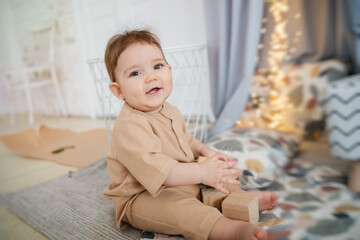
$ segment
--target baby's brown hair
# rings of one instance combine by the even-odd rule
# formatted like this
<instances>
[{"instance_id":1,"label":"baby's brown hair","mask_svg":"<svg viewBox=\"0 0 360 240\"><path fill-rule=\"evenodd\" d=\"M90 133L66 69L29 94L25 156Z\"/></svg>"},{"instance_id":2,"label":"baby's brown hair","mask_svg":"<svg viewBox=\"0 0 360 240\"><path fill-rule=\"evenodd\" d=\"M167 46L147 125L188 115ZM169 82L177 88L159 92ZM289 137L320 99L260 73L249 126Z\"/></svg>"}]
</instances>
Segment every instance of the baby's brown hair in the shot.
<instances>
[{"instance_id":1,"label":"baby's brown hair","mask_svg":"<svg viewBox=\"0 0 360 240\"><path fill-rule=\"evenodd\" d=\"M141 42L149 44L154 45L159 48L163 56L164 56L158 37L154 34L147 30L133 30L131 31L127 31L122 34L117 34L112 37L108 42L105 52L104 58L106 66L111 82L116 82L115 69L117 65L118 58L125 49L132 44Z\"/></svg>"}]
</instances>

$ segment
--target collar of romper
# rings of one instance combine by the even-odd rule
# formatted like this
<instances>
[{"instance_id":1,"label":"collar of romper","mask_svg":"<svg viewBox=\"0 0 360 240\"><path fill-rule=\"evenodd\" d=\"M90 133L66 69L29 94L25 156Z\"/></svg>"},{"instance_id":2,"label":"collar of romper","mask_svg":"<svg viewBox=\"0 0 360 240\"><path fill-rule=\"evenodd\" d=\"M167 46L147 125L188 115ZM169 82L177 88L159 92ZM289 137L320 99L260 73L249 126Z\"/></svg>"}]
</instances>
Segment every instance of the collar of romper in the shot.
<instances>
[{"instance_id":1,"label":"collar of romper","mask_svg":"<svg viewBox=\"0 0 360 240\"><path fill-rule=\"evenodd\" d=\"M172 111L171 111L169 106L167 102L164 102L162 109L160 111L161 114L168 118L173 119L174 117L174 115Z\"/></svg>"},{"instance_id":2,"label":"collar of romper","mask_svg":"<svg viewBox=\"0 0 360 240\"><path fill-rule=\"evenodd\" d=\"M172 120L174 119L174 114L171 110L168 103L166 102L164 102L161 109L157 112L149 113L150 112L145 112L145 114L150 115L155 115L160 114L169 119Z\"/></svg>"},{"instance_id":3,"label":"collar of romper","mask_svg":"<svg viewBox=\"0 0 360 240\"><path fill-rule=\"evenodd\" d=\"M173 112L170 108L168 103L166 102L163 103L162 107L158 112L152 113L144 112L136 109L131 106L125 101L123 108L129 108L127 109L137 110L139 113L147 115L153 115L160 114L167 118L171 120L173 120L175 116Z\"/></svg>"}]
</instances>

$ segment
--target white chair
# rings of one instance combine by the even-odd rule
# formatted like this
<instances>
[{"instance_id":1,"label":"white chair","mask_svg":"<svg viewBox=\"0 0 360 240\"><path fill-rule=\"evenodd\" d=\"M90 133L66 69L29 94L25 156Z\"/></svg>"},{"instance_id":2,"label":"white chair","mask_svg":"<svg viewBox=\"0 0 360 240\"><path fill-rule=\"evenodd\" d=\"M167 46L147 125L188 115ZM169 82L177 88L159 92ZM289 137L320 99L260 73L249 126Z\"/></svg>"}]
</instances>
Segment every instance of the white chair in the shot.
<instances>
[{"instance_id":1,"label":"white chair","mask_svg":"<svg viewBox=\"0 0 360 240\"><path fill-rule=\"evenodd\" d=\"M48 114L48 109L45 103L46 101L41 91L44 86L49 85L53 85L55 92L55 97L57 98L62 115L67 117L67 112L56 74L54 58L54 45L56 25L56 21L51 21L32 26L29 30L30 37L27 42L26 51L26 55L22 57L24 62L24 67L7 71L3 75L8 94L11 102L10 111L12 124L14 121L15 101L14 97L16 91L21 91L25 92L26 100L29 113L29 121L32 126L34 120L34 113L33 96L32 89L38 89L40 94L42 107L45 114Z\"/></svg>"},{"instance_id":2,"label":"white chair","mask_svg":"<svg viewBox=\"0 0 360 240\"><path fill-rule=\"evenodd\" d=\"M215 121L210 102L210 95L208 65L207 50L205 45L195 46L180 47L164 49L164 54L168 62L172 69L173 79L173 90L168 100L168 102L178 107L184 118L189 132L201 141L206 140L209 124ZM112 95L109 90L109 85L110 81L103 59L93 59L88 61L95 85L106 126L110 139L114 121L120 112L123 102Z\"/></svg>"}]
</instances>

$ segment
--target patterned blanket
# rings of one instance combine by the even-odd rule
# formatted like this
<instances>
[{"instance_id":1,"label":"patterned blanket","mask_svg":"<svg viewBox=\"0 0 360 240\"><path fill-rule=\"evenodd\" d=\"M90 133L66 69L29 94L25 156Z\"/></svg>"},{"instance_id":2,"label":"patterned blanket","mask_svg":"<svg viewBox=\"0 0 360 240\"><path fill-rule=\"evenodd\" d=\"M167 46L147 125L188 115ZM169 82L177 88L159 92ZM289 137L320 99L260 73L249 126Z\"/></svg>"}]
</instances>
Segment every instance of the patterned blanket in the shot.
<instances>
[{"instance_id":1,"label":"patterned blanket","mask_svg":"<svg viewBox=\"0 0 360 240\"><path fill-rule=\"evenodd\" d=\"M261 212L259 222L268 233L268 239L271 240L279 239L284 240L338 240L342 239L350 240L360 239L360 197L356 195L345 186L346 176L340 172L329 167L317 165L299 160L296 160L291 163L272 185L261 190L268 190L276 192L279 196L276 207L269 211L265 211ZM171 239L173 240L184 239L178 236L169 236L144 232L141 239Z\"/></svg>"},{"instance_id":2,"label":"patterned blanket","mask_svg":"<svg viewBox=\"0 0 360 240\"><path fill-rule=\"evenodd\" d=\"M31 226L51 239L174 239L182 239L182 236L170 236L145 232L130 227L124 232L120 232L115 225L115 214L111 201L105 200L102 193L109 181L107 173L105 159L101 159L88 167L39 185L16 192L0 195L0 204L8 209L25 221ZM264 189L275 191L279 196L277 205L272 211L262 211L260 218L260 222L268 232L269 239L319 240L324 239L360 239L360 198L352 193L344 184L345 177L339 172L333 169L299 161L295 161L289 165L273 184Z\"/></svg>"},{"instance_id":3,"label":"patterned blanket","mask_svg":"<svg viewBox=\"0 0 360 240\"><path fill-rule=\"evenodd\" d=\"M280 196L277 202L277 206L272 211L263 211L259 220L267 231L270 239L305 239L309 240L332 239L360 239L360 198L347 188L344 184L345 177L338 171L328 167L316 165L298 160L295 161L286 168L284 174L267 190L273 190Z\"/></svg>"}]
</instances>

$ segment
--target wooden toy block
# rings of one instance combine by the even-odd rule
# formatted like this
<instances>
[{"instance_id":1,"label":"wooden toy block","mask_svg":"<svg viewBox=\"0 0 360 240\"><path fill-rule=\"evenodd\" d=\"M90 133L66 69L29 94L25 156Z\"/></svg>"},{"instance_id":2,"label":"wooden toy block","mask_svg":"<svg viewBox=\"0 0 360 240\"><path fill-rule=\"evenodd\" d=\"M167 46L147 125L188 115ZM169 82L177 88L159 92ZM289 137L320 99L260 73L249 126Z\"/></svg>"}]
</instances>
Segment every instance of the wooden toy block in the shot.
<instances>
[{"instance_id":1,"label":"wooden toy block","mask_svg":"<svg viewBox=\"0 0 360 240\"><path fill-rule=\"evenodd\" d=\"M352 162L352 166L350 172L349 178L348 185L350 189L357 193L360 193L360 162L358 161L353 163Z\"/></svg>"},{"instance_id":2,"label":"wooden toy block","mask_svg":"<svg viewBox=\"0 0 360 240\"><path fill-rule=\"evenodd\" d=\"M199 163L200 163L206 160L208 158L201 156L199 156L197 160L198 162Z\"/></svg>"},{"instance_id":3,"label":"wooden toy block","mask_svg":"<svg viewBox=\"0 0 360 240\"><path fill-rule=\"evenodd\" d=\"M258 197L254 194L250 192L243 191L241 192L232 192L223 200L222 205L222 212L224 216L229 218L248 222L253 223L257 223L259 219Z\"/></svg>"},{"instance_id":4,"label":"wooden toy block","mask_svg":"<svg viewBox=\"0 0 360 240\"><path fill-rule=\"evenodd\" d=\"M220 192L213 188L205 188L201 189L202 202L206 205L210 206L215 207L220 211L221 211L221 206L222 202L225 198L227 195Z\"/></svg>"}]
</instances>

